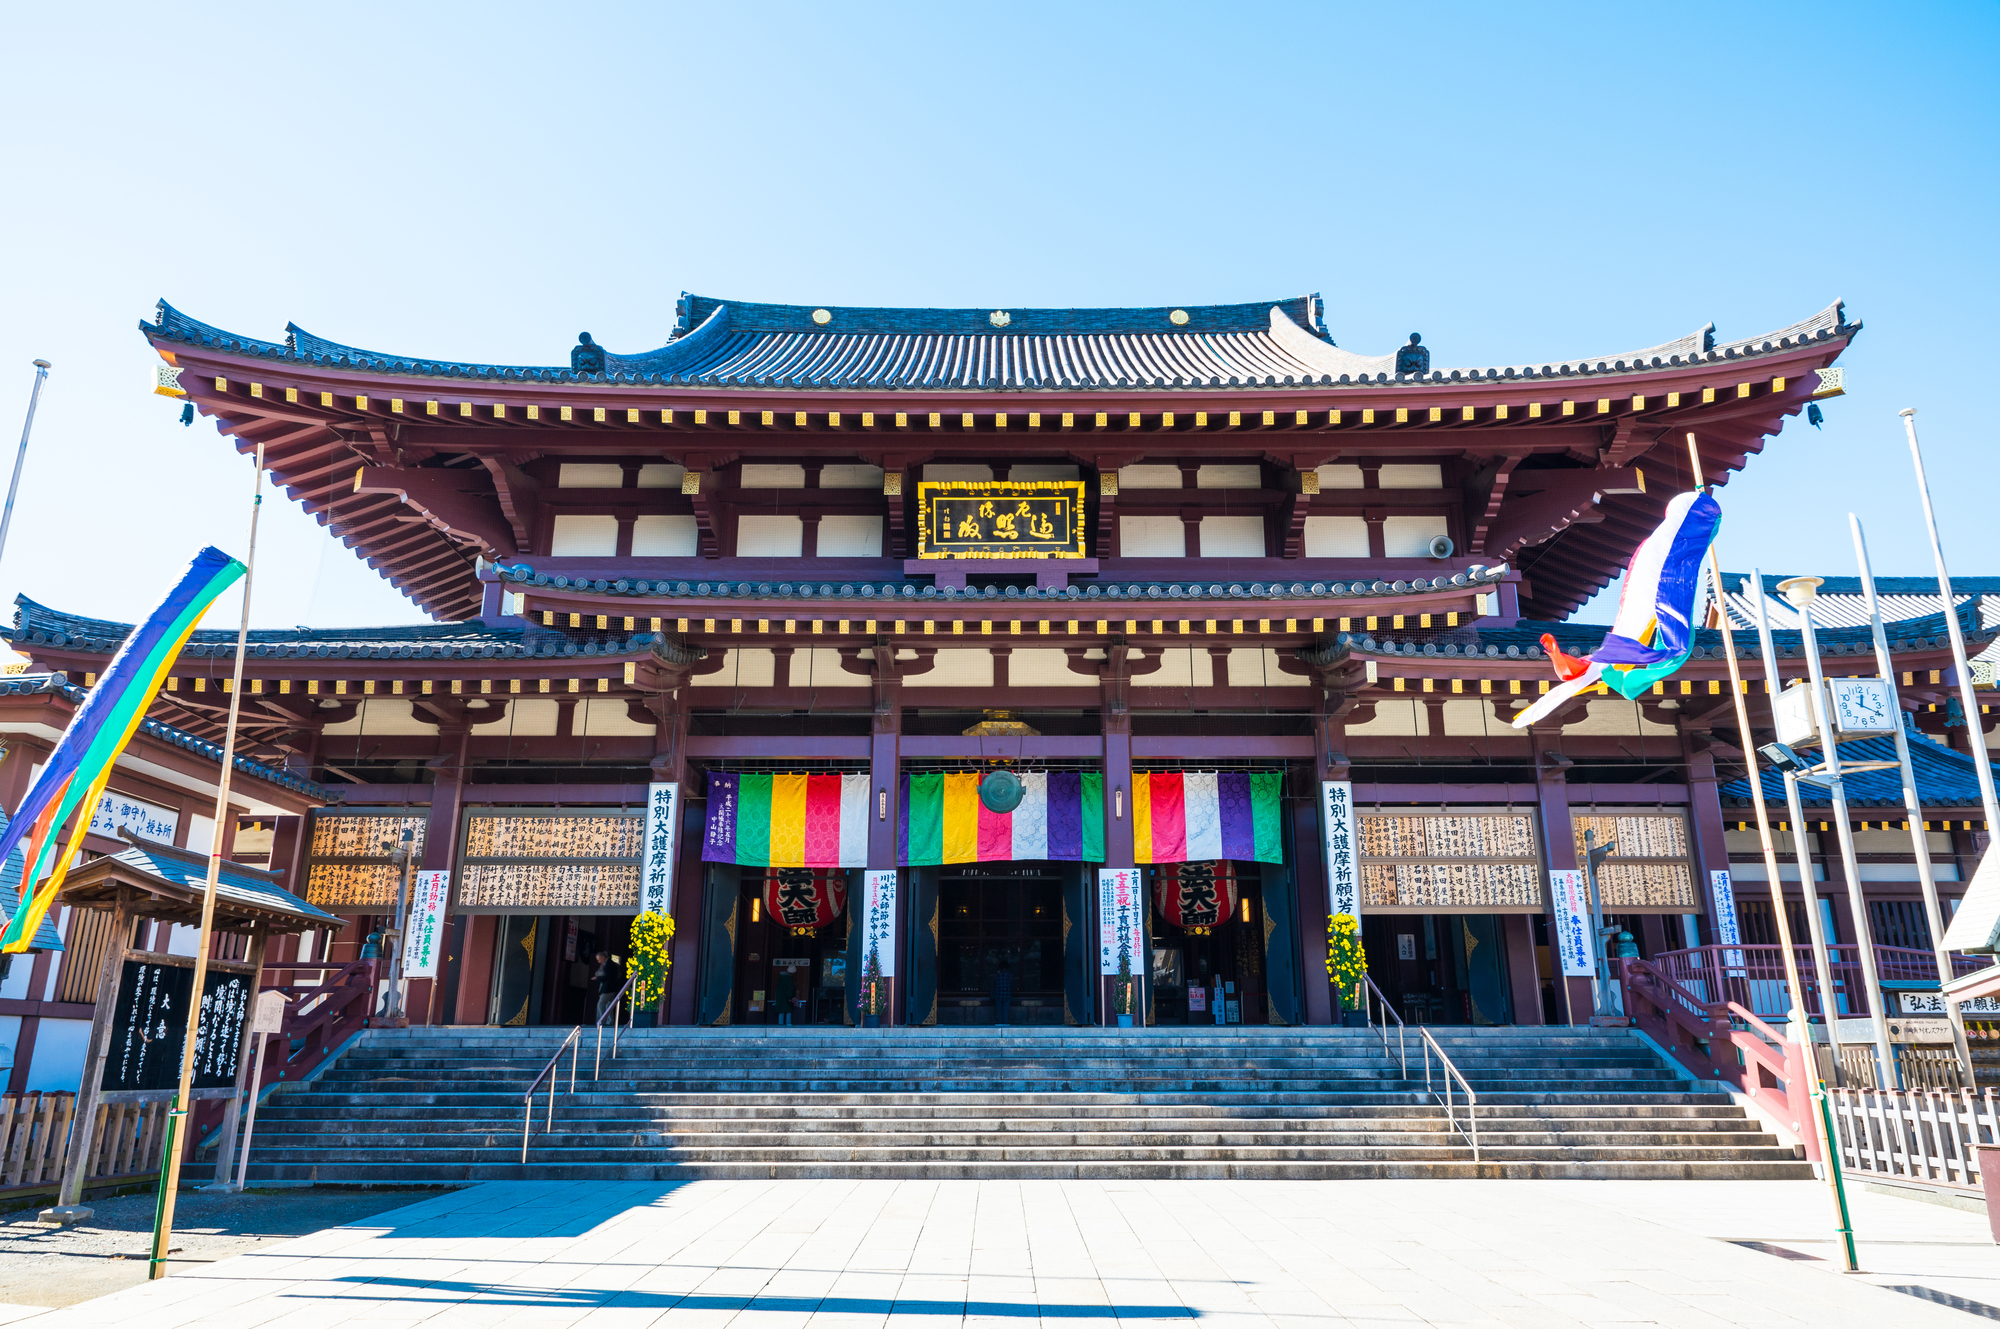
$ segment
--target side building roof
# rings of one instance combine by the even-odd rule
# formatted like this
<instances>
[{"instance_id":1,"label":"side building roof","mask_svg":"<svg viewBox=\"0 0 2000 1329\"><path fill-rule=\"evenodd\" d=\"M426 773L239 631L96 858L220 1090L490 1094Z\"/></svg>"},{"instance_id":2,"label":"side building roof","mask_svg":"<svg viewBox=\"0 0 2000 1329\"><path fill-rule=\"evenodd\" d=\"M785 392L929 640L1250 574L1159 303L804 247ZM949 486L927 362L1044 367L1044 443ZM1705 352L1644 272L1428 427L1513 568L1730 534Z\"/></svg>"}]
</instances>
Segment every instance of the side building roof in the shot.
<instances>
[{"instance_id":1,"label":"side building roof","mask_svg":"<svg viewBox=\"0 0 2000 1329\"><path fill-rule=\"evenodd\" d=\"M1936 741L1906 722L1905 728L1920 801L1926 808L1979 808L1982 800L1973 758ZM1902 810L1904 803L1900 772L1894 767L1846 774L1843 782L1849 806ZM1885 737L1845 741L1839 746L1843 760L1855 762L1896 761L1894 738ZM1767 804L1782 813L1786 797L1783 775L1767 768L1759 774ZM1748 807L1753 805L1747 777L1721 783L1718 791L1725 806ZM1822 809L1831 806L1830 790L1803 780L1798 784L1803 805Z\"/></svg>"}]
</instances>

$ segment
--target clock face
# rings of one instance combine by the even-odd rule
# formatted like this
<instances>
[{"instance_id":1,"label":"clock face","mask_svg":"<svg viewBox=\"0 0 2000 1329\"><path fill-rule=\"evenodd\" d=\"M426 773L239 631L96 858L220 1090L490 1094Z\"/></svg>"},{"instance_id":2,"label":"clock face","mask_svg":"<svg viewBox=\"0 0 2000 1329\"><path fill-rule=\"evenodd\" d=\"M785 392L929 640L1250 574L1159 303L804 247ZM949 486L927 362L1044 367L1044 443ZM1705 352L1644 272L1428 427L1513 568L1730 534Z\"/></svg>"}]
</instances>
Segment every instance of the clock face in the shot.
<instances>
[{"instance_id":1,"label":"clock face","mask_svg":"<svg viewBox=\"0 0 2000 1329\"><path fill-rule=\"evenodd\" d=\"M1835 680L1831 685L1835 724L1840 731L1847 733L1891 733L1895 731L1897 707L1891 684L1884 680Z\"/></svg>"}]
</instances>

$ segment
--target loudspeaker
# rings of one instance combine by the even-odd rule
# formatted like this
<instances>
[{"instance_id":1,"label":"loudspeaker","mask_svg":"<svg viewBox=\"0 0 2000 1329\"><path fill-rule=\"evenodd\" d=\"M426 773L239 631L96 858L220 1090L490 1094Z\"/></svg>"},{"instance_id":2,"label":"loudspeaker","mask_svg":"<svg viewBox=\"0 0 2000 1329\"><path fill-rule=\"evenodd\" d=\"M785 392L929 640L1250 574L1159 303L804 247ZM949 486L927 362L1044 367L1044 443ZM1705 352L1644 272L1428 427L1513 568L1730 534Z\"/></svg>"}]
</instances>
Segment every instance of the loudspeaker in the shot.
<instances>
[{"instance_id":1,"label":"loudspeaker","mask_svg":"<svg viewBox=\"0 0 2000 1329\"><path fill-rule=\"evenodd\" d=\"M1435 559L1445 559L1451 557L1455 548L1453 542L1446 536L1440 535L1431 540L1428 547L1429 556Z\"/></svg>"}]
</instances>

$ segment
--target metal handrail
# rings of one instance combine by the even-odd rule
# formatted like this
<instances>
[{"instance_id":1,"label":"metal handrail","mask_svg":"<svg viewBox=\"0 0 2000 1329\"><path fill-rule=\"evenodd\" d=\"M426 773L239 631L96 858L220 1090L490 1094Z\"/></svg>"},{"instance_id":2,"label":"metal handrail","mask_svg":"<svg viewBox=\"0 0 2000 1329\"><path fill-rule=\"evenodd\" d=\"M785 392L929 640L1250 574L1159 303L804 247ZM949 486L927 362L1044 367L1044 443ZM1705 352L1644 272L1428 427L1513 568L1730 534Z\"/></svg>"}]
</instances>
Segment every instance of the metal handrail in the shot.
<instances>
[{"instance_id":1,"label":"metal handrail","mask_svg":"<svg viewBox=\"0 0 2000 1329\"><path fill-rule=\"evenodd\" d=\"M1387 1019L1378 1028L1374 1021L1373 1008L1378 1002L1387 1015L1394 1018L1398 1029L1397 1049L1401 1066L1401 1079L1408 1080L1407 1054L1405 1044L1407 1028L1401 1016L1369 976L1363 974L1366 985L1364 992L1364 1008L1367 1012L1371 1029L1376 1027L1386 1055L1388 1050L1387 1029Z\"/></svg>"},{"instance_id":2,"label":"metal handrail","mask_svg":"<svg viewBox=\"0 0 2000 1329\"><path fill-rule=\"evenodd\" d=\"M553 1073L564 1051L572 1050L572 1065L570 1091L574 1093L580 1047L581 1025L572 1029L524 1095L524 1121L521 1163L527 1163L533 1108L533 1098L545 1079L549 1082L547 1113L544 1131L552 1130L556 1079Z\"/></svg>"},{"instance_id":3,"label":"metal handrail","mask_svg":"<svg viewBox=\"0 0 2000 1329\"><path fill-rule=\"evenodd\" d=\"M626 996L637 980L633 977L629 977L614 997L614 1001L607 1010L599 1014L595 1023L596 1035L596 1051L594 1063L593 1080L599 1078L601 1069L604 1022L607 1015L612 1018L613 1038L613 1058L615 1062L618 1054L619 1012Z\"/></svg>"},{"instance_id":4,"label":"metal handrail","mask_svg":"<svg viewBox=\"0 0 2000 1329\"><path fill-rule=\"evenodd\" d=\"M1474 1164L1479 1163L1479 1147L1476 1114L1477 1097L1470 1084L1437 1043L1427 1027L1419 1026L1418 1031L1424 1042L1425 1056L1426 1091L1446 1107L1448 1125L1469 1140L1472 1149ZM1456 1077L1466 1097L1470 1132L1458 1125L1453 1108L1451 1082ZM1440 1096L1432 1086L1430 1055L1434 1050L1441 1064L1441 1077L1445 1092Z\"/></svg>"}]
</instances>

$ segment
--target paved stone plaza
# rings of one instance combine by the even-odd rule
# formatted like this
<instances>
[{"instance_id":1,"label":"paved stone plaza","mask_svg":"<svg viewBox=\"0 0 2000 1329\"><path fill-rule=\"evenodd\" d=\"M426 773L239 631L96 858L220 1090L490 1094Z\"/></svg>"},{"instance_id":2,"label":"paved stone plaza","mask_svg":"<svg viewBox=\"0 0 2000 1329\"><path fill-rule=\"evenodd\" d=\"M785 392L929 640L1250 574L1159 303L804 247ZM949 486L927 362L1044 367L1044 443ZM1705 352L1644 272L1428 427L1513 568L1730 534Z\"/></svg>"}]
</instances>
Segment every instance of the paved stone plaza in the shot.
<instances>
[{"instance_id":1,"label":"paved stone plaza","mask_svg":"<svg viewBox=\"0 0 2000 1329\"><path fill-rule=\"evenodd\" d=\"M13 1311L13 1322L53 1326L551 1326L899 1326L1195 1320L1214 1325L1800 1325L1860 1327L1962 1325L2000 1305L2000 1258L1981 1215L1863 1192L1855 1197L1867 1275L1834 1273L1821 1186L1792 1182L790 1182L655 1184L496 1183L459 1191L55 1312Z\"/></svg>"}]
</instances>

